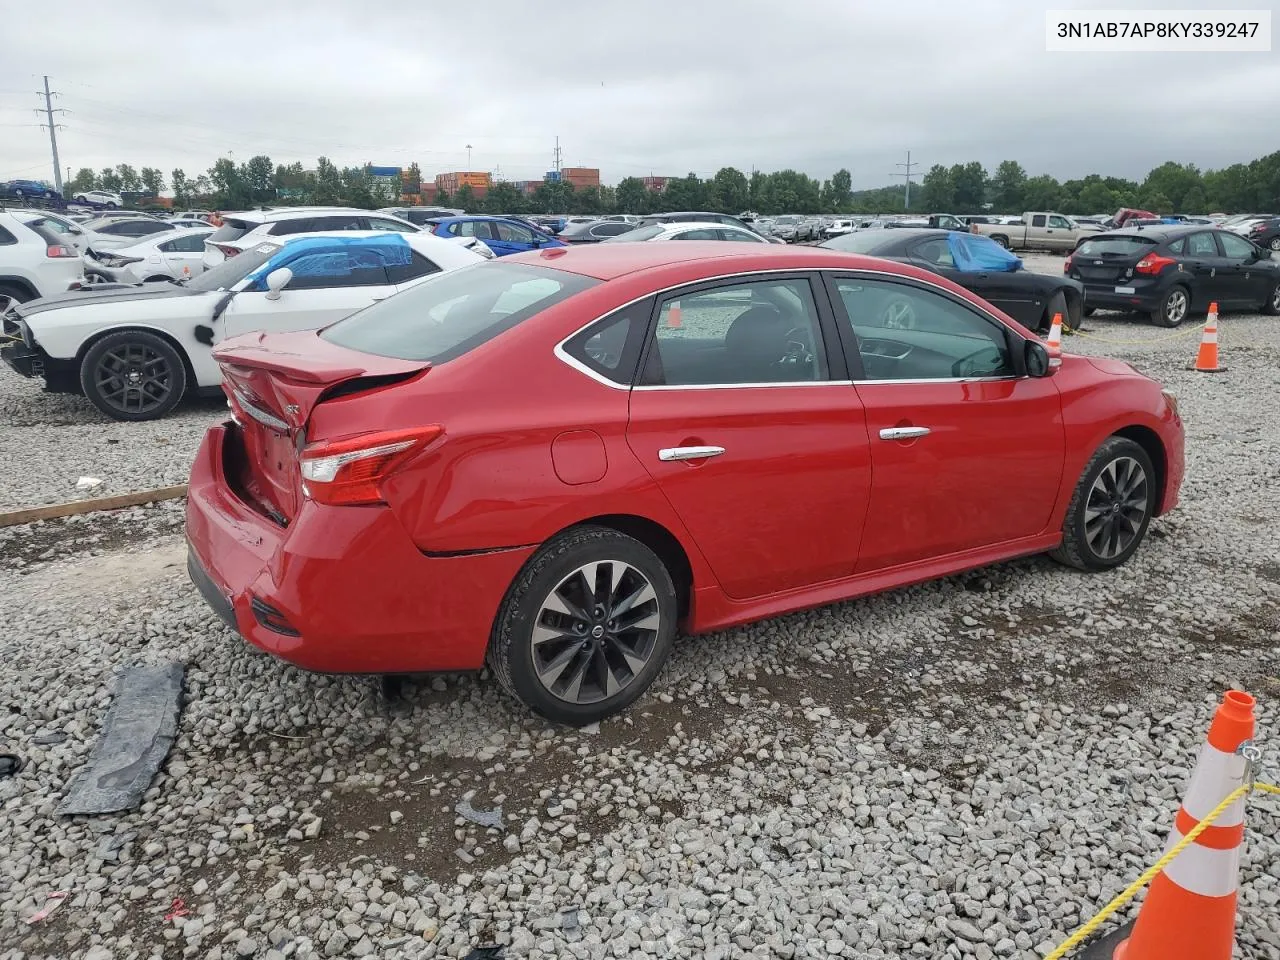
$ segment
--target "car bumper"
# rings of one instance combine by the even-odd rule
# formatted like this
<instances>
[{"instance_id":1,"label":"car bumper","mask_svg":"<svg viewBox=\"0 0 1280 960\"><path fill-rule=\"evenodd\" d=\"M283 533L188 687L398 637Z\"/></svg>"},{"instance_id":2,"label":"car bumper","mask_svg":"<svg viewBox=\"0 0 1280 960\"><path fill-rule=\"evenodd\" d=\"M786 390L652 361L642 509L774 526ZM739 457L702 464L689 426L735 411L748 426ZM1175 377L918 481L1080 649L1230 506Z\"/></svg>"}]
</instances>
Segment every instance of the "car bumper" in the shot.
<instances>
[{"instance_id":1,"label":"car bumper","mask_svg":"<svg viewBox=\"0 0 1280 960\"><path fill-rule=\"evenodd\" d=\"M49 359L46 353L37 346L29 346L21 341L9 341L0 346L0 359L14 371L24 377L31 378L44 376L45 366Z\"/></svg>"},{"instance_id":2,"label":"car bumper","mask_svg":"<svg viewBox=\"0 0 1280 960\"><path fill-rule=\"evenodd\" d=\"M1153 311L1159 308L1167 289L1164 284L1140 283L1091 283L1087 281L1081 281L1084 289L1084 306L1092 308L1145 311Z\"/></svg>"},{"instance_id":3,"label":"car bumper","mask_svg":"<svg viewBox=\"0 0 1280 960\"><path fill-rule=\"evenodd\" d=\"M329 507L306 500L286 529L256 512L237 495L224 474L224 450L238 428L229 421L207 431L191 471L186 511L189 571L196 586L215 612L253 646L305 669L329 673L405 673L477 669L482 666L492 626L507 588L536 548L532 546L443 557L422 554L389 507Z\"/></svg>"}]
</instances>

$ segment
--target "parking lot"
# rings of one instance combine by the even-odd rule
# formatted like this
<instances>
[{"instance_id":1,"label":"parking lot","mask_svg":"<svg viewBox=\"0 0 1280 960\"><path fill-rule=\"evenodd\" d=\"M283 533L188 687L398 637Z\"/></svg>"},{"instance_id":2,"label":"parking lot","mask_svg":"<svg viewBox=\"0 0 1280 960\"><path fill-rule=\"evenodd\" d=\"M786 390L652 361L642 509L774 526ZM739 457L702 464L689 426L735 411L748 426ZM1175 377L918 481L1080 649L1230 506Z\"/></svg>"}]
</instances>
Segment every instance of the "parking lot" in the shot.
<instances>
[{"instance_id":1,"label":"parking lot","mask_svg":"<svg viewBox=\"0 0 1280 960\"><path fill-rule=\"evenodd\" d=\"M1111 573L1087 576L1038 557L678 643L657 684L627 712L583 731L548 726L506 696L488 675L423 678L387 692L376 680L308 674L251 651L216 619L187 581L180 501L0 530L6 629L0 643L0 746L29 762L21 776L0 780L0 958L463 957L480 944L500 943L512 957L1041 957L1158 857L1215 701L1232 685L1260 696L1260 735L1275 780L1276 697L1280 697L1280 324L1271 316L1225 315L1220 326L1225 374L1191 373L1198 328L1167 330L1101 312L1065 344L1071 352L1127 359L1177 393L1186 425L1188 468L1180 509L1158 520L1134 560ZM0 374L0 510L74 500L79 476L100 478L95 497L182 482L204 428L221 415L217 401L187 405L168 418L138 425L104 420L83 398L42 394L33 382ZM185 697L177 742L138 812L89 818L54 814L68 780L89 755L121 665L185 662ZM1252 803L1242 866L1238 955L1251 960L1280 957L1280 803L1274 797ZM27 923L52 891L69 896L47 921ZM1061 258L1027 256L1030 269L1061 272ZM501 807L501 827L473 815Z\"/></svg>"}]
</instances>

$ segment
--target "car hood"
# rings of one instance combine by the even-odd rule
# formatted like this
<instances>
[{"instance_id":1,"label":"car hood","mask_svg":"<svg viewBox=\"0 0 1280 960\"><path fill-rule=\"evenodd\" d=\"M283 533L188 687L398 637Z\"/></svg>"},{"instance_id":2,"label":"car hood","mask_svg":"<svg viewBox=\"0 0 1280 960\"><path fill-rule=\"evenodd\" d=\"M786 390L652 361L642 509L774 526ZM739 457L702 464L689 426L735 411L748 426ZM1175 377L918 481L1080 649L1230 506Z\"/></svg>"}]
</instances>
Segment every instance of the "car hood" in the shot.
<instances>
[{"instance_id":1,"label":"car hood","mask_svg":"<svg viewBox=\"0 0 1280 960\"><path fill-rule=\"evenodd\" d=\"M108 289L97 291L91 287L26 302L17 308L20 315L26 317L67 307L84 306L95 306L126 301L142 301L163 300L204 295L201 291L194 291L177 284L153 283L140 285L110 285Z\"/></svg>"}]
</instances>

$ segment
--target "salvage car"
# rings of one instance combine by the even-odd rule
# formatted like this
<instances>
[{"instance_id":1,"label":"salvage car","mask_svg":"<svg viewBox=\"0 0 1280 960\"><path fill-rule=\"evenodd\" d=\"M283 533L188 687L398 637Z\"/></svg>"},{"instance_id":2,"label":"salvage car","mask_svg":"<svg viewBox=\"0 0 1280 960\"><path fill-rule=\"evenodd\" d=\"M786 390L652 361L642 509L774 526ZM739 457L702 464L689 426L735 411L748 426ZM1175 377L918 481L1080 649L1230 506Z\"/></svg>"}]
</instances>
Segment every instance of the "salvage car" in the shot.
<instances>
[{"instance_id":1,"label":"salvage car","mask_svg":"<svg viewBox=\"0 0 1280 960\"><path fill-rule=\"evenodd\" d=\"M415 285L434 274L483 261L482 257L458 244L423 234L346 231L335 234L303 235L265 239L188 282L149 283L138 286L114 284L25 303L11 309L4 319L4 333L13 338L0 349L1 358L23 377L42 378L50 392L83 393L100 411L118 420L152 420L166 415L189 393L216 393L222 377L210 351L214 343L241 333L314 329Z\"/></svg>"},{"instance_id":2,"label":"salvage car","mask_svg":"<svg viewBox=\"0 0 1280 960\"><path fill-rule=\"evenodd\" d=\"M884 258L925 268L965 287L1031 330L1043 333L1048 331L1055 312L1072 327L1078 326L1084 307L1084 286L1077 280L1040 274L1024 270L1019 259L988 238L941 229L896 229L853 233L825 241L821 247ZM907 304L900 310L896 322L909 327L915 320Z\"/></svg>"},{"instance_id":3,"label":"salvage car","mask_svg":"<svg viewBox=\"0 0 1280 960\"><path fill-rule=\"evenodd\" d=\"M1183 429L1173 396L1125 362L1054 354L1034 334L945 277L905 264L810 247L690 242L582 245L517 255L447 274L319 331L234 338L216 347L231 416L206 432L191 471L186 510L188 570L207 604L251 645L309 670L377 674L478 669L487 662L503 688L549 719L583 725L627 707L653 683L680 632L703 633L1045 551L1085 571L1113 569L1133 556L1154 517L1175 507L1183 471ZM920 320L911 330L890 325L890 304L906 297Z\"/></svg>"},{"instance_id":4,"label":"salvage car","mask_svg":"<svg viewBox=\"0 0 1280 960\"><path fill-rule=\"evenodd\" d=\"M1026 212L1016 224L973 224L972 229L981 235L987 236L1006 248L1014 250L1040 250L1056 252L1067 252L1075 248L1080 237L1097 232L1098 228L1078 224L1066 215L1050 212Z\"/></svg>"},{"instance_id":5,"label":"salvage car","mask_svg":"<svg viewBox=\"0 0 1280 960\"><path fill-rule=\"evenodd\" d=\"M1149 226L1102 233L1086 239L1064 263L1064 274L1083 283L1088 312L1098 308L1147 313L1157 325L1174 328L1194 314L1204 314L1212 302L1225 310L1258 310L1271 315L1280 314L1280 263L1272 258L1271 252L1228 230L1200 225L1181 226Z\"/></svg>"}]
</instances>

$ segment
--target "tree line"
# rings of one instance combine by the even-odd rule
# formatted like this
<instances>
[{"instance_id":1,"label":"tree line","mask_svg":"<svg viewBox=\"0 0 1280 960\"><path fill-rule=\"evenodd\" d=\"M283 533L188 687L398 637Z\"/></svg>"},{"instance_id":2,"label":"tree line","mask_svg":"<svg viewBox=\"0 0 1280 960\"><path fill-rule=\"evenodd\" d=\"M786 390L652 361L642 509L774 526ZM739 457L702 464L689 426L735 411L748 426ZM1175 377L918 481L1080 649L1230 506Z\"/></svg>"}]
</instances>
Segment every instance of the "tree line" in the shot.
<instances>
[{"instance_id":1,"label":"tree line","mask_svg":"<svg viewBox=\"0 0 1280 960\"><path fill-rule=\"evenodd\" d=\"M910 211L1020 213L1026 210L1055 210L1070 214L1110 213L1125 205L1162 213L1263 212L1280 210L1280 156L1279 152L1214 171L1169 161L1151 170L1142 181L1093 174L1061 182L1048 175L1030 176L1018 161L1004 160L990 175L980 162L932 166L912 193ZM853 191L851 173L843 168L824 181L791 169L747 174L727 166L706 180L693 173L668 180L663 191L649 190L641 178L627 177L614 186L575 188L568 181L540 183L530 195L501 180L480 197L466 184L453 196L440 191L431 202L477 213L566 213L579 215L621 212L642 214L686 210L706 210L735 214L749 209L764 214L868 214L907 211L903 185ZM367 167L340 167L322 156L312 171L300 164L275 164L264 154L238 164L230 158L219 159L207 172L191 178L179 167L167 179L179 207L199 205L220 209L239 209L268 204L331 204L370 208L402 203L399 183L372 176ZM97 171L83 167L66 186L67 195L92 189L157 195L166 189L166 180L160 169L122 164ZM416 163L408 171L411 183L422 179Z\"/></svg>"}]
</instances>

